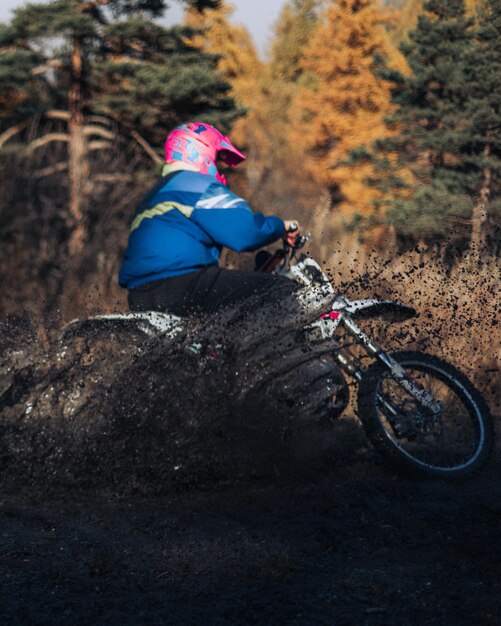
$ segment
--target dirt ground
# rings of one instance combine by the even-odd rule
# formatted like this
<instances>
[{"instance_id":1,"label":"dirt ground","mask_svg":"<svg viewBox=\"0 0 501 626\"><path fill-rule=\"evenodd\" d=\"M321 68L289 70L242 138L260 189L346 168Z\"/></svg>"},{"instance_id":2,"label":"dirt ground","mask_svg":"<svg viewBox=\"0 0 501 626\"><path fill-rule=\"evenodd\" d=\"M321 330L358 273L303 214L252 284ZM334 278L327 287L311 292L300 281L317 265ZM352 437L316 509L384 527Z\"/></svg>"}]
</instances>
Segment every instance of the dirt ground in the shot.
<instances>
[{"instance_id":1,"label":"dirt ground","mask_svg":"<svg viewBox=\"0 0 501 626\"><path fill-rule=\"evenodd\" d=\"M499 624L501 604L500 571L501 489L499 483L499 455L477 476L462 484L407 480L387 469L370 449L357 422L345 418L333 427L337 440L337 453L330 463L315 463L311 458L285 472L229 484L205 485L157 496L139 497L67 493L62 497L6 495L0 504L0 624L240 625L309 625L426 626Z\"/></svg>"},{"instance_id":2,"label":"dirt ground","mask_svg":"<svg viewBox=\"0 0 501 626\"><path fill-rule=\"evenodd\" d=\"M102 340L59 347L49 356L32 343L23 353L16 338L2 351L3 401L0 446L0 625L56 625L290 626L479 626L501 624L501 496L499 447L481 473L462 483L410 480L387 468L368 444L361 426L349 411L333 425L313 429L308 422L287 440L291 403L257 389L239 398L234 391L258 380L268 353L269 342L255 349L245 359L245 367L237 367L231 356L201 365L198 358L180 346L167 354L165 344ZM293 407L300 420L304 406Z\"/></svg>"}]
</instances>

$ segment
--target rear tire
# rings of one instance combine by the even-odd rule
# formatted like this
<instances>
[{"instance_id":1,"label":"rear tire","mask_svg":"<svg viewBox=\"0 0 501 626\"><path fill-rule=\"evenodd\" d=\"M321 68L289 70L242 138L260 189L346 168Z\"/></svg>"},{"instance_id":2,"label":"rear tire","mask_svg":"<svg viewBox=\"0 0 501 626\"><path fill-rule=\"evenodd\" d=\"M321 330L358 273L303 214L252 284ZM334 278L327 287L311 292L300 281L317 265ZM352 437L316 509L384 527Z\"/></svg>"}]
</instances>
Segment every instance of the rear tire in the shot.
<instances>
[{"instance_id":1,"label":"rear tire","mask_svg":"<svg viewBox=\"0 0 501 626\"><path fill-rule=\"evenodd\" d=\"M424 353L408 351L391 354L392 358L401 364L415 382L429 391L442 405L440 416L436 417L417 401L394 380L389 369L382 362L376 362L367 369L359 386L358 399L358 413L370 441L386 460L400 469L416 475L429 477L456 478L464 477L479 469L486 461L492 449L494 441L494 425L486 403L480 393L467 378L454 367L441 359Z\"/></svg>"}]
</instances>

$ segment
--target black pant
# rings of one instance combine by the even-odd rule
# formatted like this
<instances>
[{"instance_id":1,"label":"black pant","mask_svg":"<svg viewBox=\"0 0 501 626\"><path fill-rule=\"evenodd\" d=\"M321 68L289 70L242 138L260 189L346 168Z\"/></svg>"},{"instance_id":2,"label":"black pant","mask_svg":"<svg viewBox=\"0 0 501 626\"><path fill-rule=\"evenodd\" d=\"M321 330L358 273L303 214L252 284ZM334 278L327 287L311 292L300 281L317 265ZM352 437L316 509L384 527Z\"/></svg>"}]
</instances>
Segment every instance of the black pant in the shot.
<instances>
[{"instance_id":1,"label":"black pant","mask_svg":"<svg viewBox=\"0 0 501 626\"><path fill-rule=\"evenodd\" d=\"M130 291L128 299L131 310L136 311L154 310L163 311L182 316L192 315L198 312L213 313L224 307L240 303L258 294L262 294L279 288L282 293L291 294L296 290L297 284L287 278L273 274L248 271L222 269L217 267L210 267L202 270L158 281L148 283Z\"/></svg>"}]
</instances>

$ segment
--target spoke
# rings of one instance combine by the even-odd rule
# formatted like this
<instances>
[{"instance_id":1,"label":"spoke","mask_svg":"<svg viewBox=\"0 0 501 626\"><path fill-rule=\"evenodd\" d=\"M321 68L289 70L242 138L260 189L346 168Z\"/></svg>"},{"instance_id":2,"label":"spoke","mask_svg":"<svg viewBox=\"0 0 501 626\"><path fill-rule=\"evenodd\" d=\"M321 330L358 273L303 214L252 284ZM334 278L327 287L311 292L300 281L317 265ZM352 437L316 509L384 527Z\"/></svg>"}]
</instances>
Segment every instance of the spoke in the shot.
<instances>
[{"instance_id":1,"label":"spoke","mask_svg":"<svg viewBox=\"0 0 501 626\"><path fill-rule=\"evenodd\" d=\"M383 405L379 404L380 419L388 435L400 449L420 462L439 467L450 467L466 461L474 451L474 447L471 443L472 426L471 419L463 403L452 387L429 372L407 367L407 372L415 383L431 394L433 398L442 404L442 411L439 424L436 417L432 415L395 381L390 376L380 382L380 392L391 404L399 410L400 415L396 417L384 413Z\"/></svg>"}]
</instances>

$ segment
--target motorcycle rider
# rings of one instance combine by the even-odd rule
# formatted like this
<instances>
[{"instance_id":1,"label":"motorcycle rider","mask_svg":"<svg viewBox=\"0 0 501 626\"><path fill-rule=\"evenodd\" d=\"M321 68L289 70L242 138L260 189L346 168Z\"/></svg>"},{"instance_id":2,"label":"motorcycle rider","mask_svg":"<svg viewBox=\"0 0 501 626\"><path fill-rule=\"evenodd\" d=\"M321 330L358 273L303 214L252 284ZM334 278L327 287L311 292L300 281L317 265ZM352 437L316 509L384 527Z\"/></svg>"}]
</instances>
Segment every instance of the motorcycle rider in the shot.
<instances>
[{"instance_id":1,"label":"motorcycle rider","mask_svg":"<svg viewBox=\"0 0 501 626\"><path fill-rule=\"evenodd\" d=\"M301 233L297 220L285 221L275 216L267 216L253 211L245 200L230 191L224 174L218 170L220 163L233 168L245 159L245 155L236 148L229 139L212 126L202 122L190 122L177 127L168 135L165 145L165 164L162 177L146 195L137 208L132 222L128 244L119 275L120 285L127 288L129 305L133 311L157 310L183 316L216 313L208 324L209 336L197 334L188 348L195 352L215 346L211 356L218 355L221 342L226 342L229 333L236 337L240 350L245 350L261 337L263 327L281 336L285 324L302 324L305 315L314 316L318 308L325 307L328 297L314 289L300 290L295 282L283 276L268 273L220 268L217 263L223 246L238 252L255 250L282 238L293 246ZM314 386L329 390L337 374L332 365L318 359L299 368L300 378L313 398ZM280 352L291 348L287 338L283 337L280 342L274 341L274 348ZM331 397L321 404L323 413L330 411ZM206 316L197 316L206 323Z\"/></svg>"},{"instance_id":2,"label":"motorcycle rider","mask_svg":"<svg viewBox=\"0 0 501 626\"><path fill-rule=\"evenodd\" d=\"M230 191L225 176L219 170L220 164L234 168L246 158L229 139L211 125L201 122L190 122L177 127L168 135L165 145L165 164L161 178L146 195L137 207L131 226L128 244L119 274L119 284L128 289L128 302L132 311L157 310L184 316L198 312L211 313L243 301L258 293L266 292L278 285L291 293L297 289L295 283L284 277L266 273L219 268L218 263L222 246L238 252L255 250L283 238L293 245L300 233L296 220L285 221L275 216L267 216L253 211L245 200Z\"/></svg>"}]
</instances>

